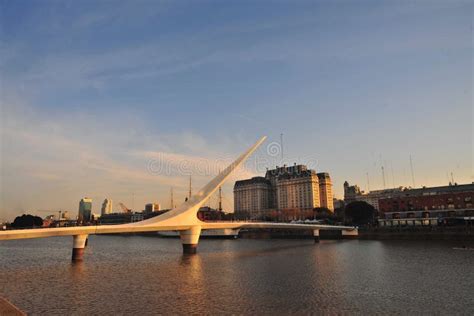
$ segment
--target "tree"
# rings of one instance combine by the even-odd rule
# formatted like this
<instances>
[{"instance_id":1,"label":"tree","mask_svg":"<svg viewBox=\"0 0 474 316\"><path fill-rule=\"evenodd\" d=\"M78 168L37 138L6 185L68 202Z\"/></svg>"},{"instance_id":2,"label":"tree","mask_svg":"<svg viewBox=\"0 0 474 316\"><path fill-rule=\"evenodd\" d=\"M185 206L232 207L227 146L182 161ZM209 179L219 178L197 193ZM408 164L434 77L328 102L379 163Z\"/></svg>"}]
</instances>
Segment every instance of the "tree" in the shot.
<instances>
[{"instance_id":1,"label":"tree","mask_svg":"<svg viewBox=\"0 0 474 316\"><path fill-rule=\"evenodd\" d=\"M24 213L24 215L16 217L13 223L12 222L12 227L17 228L27 228L40 227L43 225L43 221L40 217L31 215L29 214L25 215Z\"/></svg>"},{"instance_id":2,"label":"tree","mask_svg":"<svg viewBox=\"0 0 474 316\"><path fill-rule=\"evenodd\" d=\"M355 224L359 224L363 225L366 224L373 223L375 214L376 212L375 208L371 205L363 201L355 201L348 204L345 208L345 214L346 220Z\"/></svg>"},{"instance_id":3,"label":"tree","mask_svg":"<svg viewBox=\"0 0 474 316\"><path fill-rule=\"evenodd\" d=\"M326 219L331 218L333 214L332 213L328 208L324 207L318 207L313 209L314 214L314 218L319 220L322 219Z\"/></svg>"}]
</instances>

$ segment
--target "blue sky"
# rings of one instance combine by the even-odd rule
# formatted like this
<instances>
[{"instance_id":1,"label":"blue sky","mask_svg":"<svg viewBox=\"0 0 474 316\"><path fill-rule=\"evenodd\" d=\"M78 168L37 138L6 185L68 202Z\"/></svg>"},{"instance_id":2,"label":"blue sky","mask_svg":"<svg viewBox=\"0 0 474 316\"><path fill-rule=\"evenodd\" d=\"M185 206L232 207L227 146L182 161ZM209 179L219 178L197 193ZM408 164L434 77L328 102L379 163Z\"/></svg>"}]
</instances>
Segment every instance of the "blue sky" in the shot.
<instances>
[{"instance_id":1,"label":"blue sky","mask_svg":"<svg viewBox=\"0 0 474 316\"><path fill-rule=\"evenodd\" d=\"M473 69L473 3L468 1L87 1L0 1L1 23L0 62L2 119L0 217L10 218L27 211L67 209L75 213L79 199L84 196L93 197L95 213L105 196L140 209L145 202L158 201L165 207L169 206L169 189L173 185L178 200L185 197L188 173L193 173L196 188L212 176L198 170L206 158L211 166L224 165L263 134L270 138L257 155L269 167L285 163L304 163L332 175L336 195L342 198L342 183L346 180L367 187L366 173L370 173L370 189L383 188L381 165L385 167L386 187L412 185L408 155L413 157L416 186L446 184L452 175L459 184L473 181L472 79ZM284 134L284 159L267 154L268 144L279 141L280 133ZM253 160L237 178L263 173L265 169ZM173 169L169 172L150 172L150 163L157 159ZM225 208L232 209L231 183L225 187ZM180 161L190 162L184 173Z\"/></svg>"}]
</instances>

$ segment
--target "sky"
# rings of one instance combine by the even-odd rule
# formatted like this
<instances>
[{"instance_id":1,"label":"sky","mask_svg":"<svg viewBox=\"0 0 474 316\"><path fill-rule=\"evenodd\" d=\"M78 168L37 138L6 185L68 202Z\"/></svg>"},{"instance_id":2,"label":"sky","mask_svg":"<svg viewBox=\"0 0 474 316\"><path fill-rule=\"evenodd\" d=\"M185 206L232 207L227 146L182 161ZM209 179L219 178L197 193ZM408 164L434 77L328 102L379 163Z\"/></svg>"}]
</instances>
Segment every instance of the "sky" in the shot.
<instances>
[{"instance_id":1,"label":"sky","mask_svg":"<svg viewBox=\"0 0 474 316\"><path fill-rule=\"evenodd\" d=\"M235 180L263 174L266 169L285 164L303 163L319 172L330 172L336 197L343 198L343 181L360 185L363 190L384 188L382 165L385 173L385 187L446 185L452 176L457 183L473 182L473 3L469 1L366 1L32 1L0 1L0 173L0 220L9 220L26 212L44 216L49 212L67 210L76 215L80 198L87 196L93 198L93 212L98 214L104 197L112 198L116 210L119 202L139 211L147 202L158 202L165 208L169 207L172 186L176 204L185 199L191 174L195 191L263 135L269 139L224 188L224 209L233 210L232 186ZM414 183L410 172L410 155L413 163ZM215 208L217 197L208 202Z\"/></svg>"}]
</instances>

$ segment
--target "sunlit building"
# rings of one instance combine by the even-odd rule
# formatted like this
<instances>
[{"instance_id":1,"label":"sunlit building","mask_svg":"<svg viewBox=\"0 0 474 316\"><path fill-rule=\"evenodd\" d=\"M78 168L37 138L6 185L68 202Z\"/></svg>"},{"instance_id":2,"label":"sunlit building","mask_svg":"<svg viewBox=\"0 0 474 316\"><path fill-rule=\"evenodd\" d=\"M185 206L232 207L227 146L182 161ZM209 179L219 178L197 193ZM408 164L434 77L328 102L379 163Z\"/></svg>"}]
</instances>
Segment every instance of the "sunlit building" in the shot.
<instances>
[{"instance_id":1,"label":"sunlit building","mask_svg":"<svg viewBox=\"0 0 474 316\"><path fill-rule=\"evenodd\" d=\"M102 206L101 211L101 215L109 214L113 213L113 201L110 199L106 198L103 203Z\"/></svg>"},{"instance_id":2,"label":"sunlit building","mask_svg":"<svg viewBox=\"0 0 474 316\"><path fill-rule=\"evenodd\" d=\"M334 211L334 206L332 188L332 184L331 179L329 175L329 173L318 173L317 176L318 176L319 184L319 188L320 206L328 209L332 211Z\"/></svg>"},{"instance_id":3,"label":"sunlit building","mask_svg":"<svg viewBox=\"0 0 474 316\"><path fill-rule=\"evenodd\" d=\"M234 209L236 213L246 216L251 217L261 211L271 208L272 200L272 189L270 181L263 177L254 177L250 179L237 181L234 186Z\"/></svg>"},{"instance_id":4,"label":"sunlit building","mask_svg":"<svg viewBox=\"0 0 474 316\"><path fill-rule=\"evenodd\" d=\"M306 166L300 165L294 165L296 166L277 168L277 173L269 173L276 176L276 182L277 210L312 210L312 209L320 206L319 187L319 180L315 171L306 168Z\"/></svg>"},{"instance_id":5,"label":"sunlit building","mask_svg":"<svg viewBox=\"0 0 474 316\"><path fill-rule=\"evenodd\" d=\"M161 207L159 203L149 203L145 205L145 212L149 213L152 212L160 211L161 209Z\"/></svg>"},{"instance_id":6,"label":"sunlit building","mask_svg":"<svg viewBox=\"0 0 474 316\"><path fill-rule=\"evenodd\" d=\"M297 214L301 214L306 211L310 211L323 205L331 210L334 210L332 192L332 184L328 173L322 173L318 175L314 170L309 169L304 165L295 165L290 166L277 167L271 170L267 170L265 177L256 177L249 179L237 181L234 186L234 210L237 216L256 214L273 211L280 212L291 211ZM322 179L322 185L319 183Z\"/></svg>"}]
</instances>

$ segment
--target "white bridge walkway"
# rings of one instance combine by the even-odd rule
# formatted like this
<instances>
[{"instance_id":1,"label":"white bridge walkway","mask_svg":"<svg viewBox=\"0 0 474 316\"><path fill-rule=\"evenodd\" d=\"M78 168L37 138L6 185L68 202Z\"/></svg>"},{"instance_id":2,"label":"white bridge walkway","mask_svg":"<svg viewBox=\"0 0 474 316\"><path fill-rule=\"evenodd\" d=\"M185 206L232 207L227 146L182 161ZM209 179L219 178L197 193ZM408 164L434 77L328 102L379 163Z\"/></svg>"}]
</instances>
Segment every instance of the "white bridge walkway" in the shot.
<instances>
[{"instance_id":1,"label":"white bridge walkway","mask_svg":"<svg viewBox=\"0 0 474 316\"><path fill-rule=\"evenodd\" d=\"M174 231L180 231L181 240L183 245L183 252L191 254L196 252L201 230L214 229L263 228L276 228L312 230L316 241L319 240L319 230L341 230L343 236L354 237L358 235L357 227L346 226L316 225L264 222L203 222L196 217L199 209L205 202L228 178L264 141L267 137L263 137L251 147L198 192L187 201L168 212L159 216L135 223L116 225L88 226L16 230L0 231L0 240L8 240L32 238L40 238L56 236L73 236L73 261L82 260L84 250L88 235L93 234L128 233L139 232Z\"/></svg>"}]
</instances>

